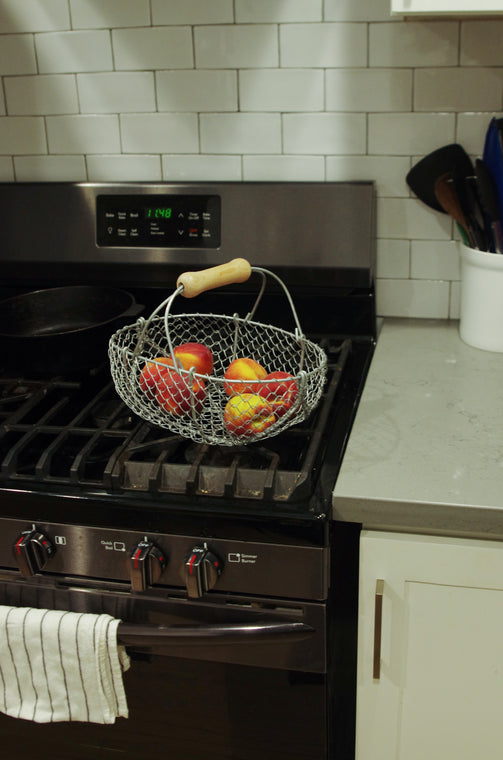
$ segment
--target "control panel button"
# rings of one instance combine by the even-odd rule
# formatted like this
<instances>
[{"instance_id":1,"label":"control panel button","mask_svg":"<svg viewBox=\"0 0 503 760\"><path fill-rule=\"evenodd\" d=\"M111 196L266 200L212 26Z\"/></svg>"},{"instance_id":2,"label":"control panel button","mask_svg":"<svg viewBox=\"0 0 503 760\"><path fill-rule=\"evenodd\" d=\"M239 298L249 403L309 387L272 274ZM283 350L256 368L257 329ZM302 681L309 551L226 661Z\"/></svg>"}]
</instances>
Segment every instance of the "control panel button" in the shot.
<instances>
[{"instance_id":1,"label":"control panel button","mask_svg":"<svg viewBox=\"0 0 503 760\"><path fill-rule=\"evenodd\" d=\"M164 552L151 541L145 539L136 545L130 555L128 564L132 590L135 591L143 591L157 582L167 565L167 560Z\"/></svg>"},{"instance_id":2,"label":"control panel button","mask_svg":"<svg viewBox=\"0 0 503 760\"><path fill-rule=\"evenodd\" d=\"M207 591L211 590L215 585L223 569L223 563L216 555L205 546L196 546L187 557L184 568L187 593L190 598L199 598Z\"/></svg>"},{"instance_id":3,"label":"control panel button","mask_svg":"<svg viewBox=\"0 0 503 760\"><path fill-rule=\"evenodd\" d=\"M34 527L33 529L24 531L16 541L13 549L16 562L23 577L28 578L40 571L46 564L55 552L55 547L46 535Z\"/></svg>"}]
</instances>

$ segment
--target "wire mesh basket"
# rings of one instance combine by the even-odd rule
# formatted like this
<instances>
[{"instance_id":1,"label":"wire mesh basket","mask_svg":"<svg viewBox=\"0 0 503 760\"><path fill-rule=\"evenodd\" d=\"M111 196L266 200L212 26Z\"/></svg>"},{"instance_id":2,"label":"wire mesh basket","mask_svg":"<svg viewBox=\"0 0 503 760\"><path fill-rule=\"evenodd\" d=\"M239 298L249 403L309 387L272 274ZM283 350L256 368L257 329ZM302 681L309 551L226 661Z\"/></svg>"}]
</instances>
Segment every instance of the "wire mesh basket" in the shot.
<instances>
[{"instance_id":1,"label":"wire mesh basket","mask_svg":"<svg viewBox=\"0 0 503 760\"><path fill-rule=\"evenodd\" d=\"M287 428L304 420L318 404L325 384L327 360L323 350L303 335L290 293L280 278L269 270L252 266L244 259L234 259L228 263L197 272L187 272L178 277L176 290L153 311L151 315L117 331L109 341L109 354L111 373L117 392L129 408L143 419L197 442L229 446L242 445L278 434ZM172 314L170 309L178 295L191 298L209 289L247 280L252 272L260 273L262 281L253 309L244 317L194 313ZM295 324L294 333L253 319L265 289L267 276L279 282L289 304Z\"/></svg>"}]
</instances>

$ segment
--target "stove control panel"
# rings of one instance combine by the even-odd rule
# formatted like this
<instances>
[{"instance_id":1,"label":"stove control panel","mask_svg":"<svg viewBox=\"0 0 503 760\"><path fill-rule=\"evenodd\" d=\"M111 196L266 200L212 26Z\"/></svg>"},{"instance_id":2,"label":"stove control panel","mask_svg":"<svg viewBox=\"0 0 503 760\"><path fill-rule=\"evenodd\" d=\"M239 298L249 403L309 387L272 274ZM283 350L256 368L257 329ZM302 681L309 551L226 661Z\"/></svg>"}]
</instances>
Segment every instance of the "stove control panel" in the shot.
<instances>
[{"instance_id":1,"label":"stove control panel","mask_svg":"<svg viewBox=\"0 0 503 760\"><path fill-rule=\"evenodd\" d=\"M190 599L204 598L211 591L292 598L326 599L328 591L330 551L328 547L258 541L244 541L239 539L150 532L146 534L138 531L115 528L42 522L31 524L19 518L0 518L0 571L15 572L28 579L35 575L84 579L121 582L134 593L142 592L154 586L184 590Z\"/></svg>"},{"instance_id":2,"label":"stove control panel","mask_svg":"<svg viewBox=\"0 0 503 760\"><path fill-rule=\"evenodd\" d=\"M96 200L97 238L97 246L134 248L136 247L203 248L217 249L221 244L221 198L216 195L118 195L99 195Z\"/></svg>"}]
</instances>

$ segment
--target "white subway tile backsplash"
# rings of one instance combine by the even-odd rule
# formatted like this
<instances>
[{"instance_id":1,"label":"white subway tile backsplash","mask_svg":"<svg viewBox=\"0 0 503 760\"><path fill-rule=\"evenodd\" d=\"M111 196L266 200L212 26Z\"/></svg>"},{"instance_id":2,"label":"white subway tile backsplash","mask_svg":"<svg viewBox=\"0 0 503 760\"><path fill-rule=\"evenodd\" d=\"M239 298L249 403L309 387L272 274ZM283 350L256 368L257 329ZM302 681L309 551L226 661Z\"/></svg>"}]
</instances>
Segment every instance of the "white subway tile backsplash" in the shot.
<instances>
[{"instance_id":1,"label":"white subway tile backsplash","mask_svg":"<svg viewBox=\"0 0 503 760\"><path fill-rule=\"evenodd\" d=\"M209 153L236 153L240 154L251 153L257 154L264 153L281 153L281 124L279 114L257 113L239 113L237 114L201 114L200 119L201 141L201 151Z\"/></svg>"},{"instance_id":2,"label":"white subway tile backsplash","mask_svg":"<svg viewBox=\"0 0 503 760\"><path fill-rule=\"evenodd\" d=\"M449 283L443 281L378 279L376 285L376 307L378 316L385 317L429 318L438 319L446 319L449 314Z\"/></svg>"},{"instance_id":3,"label":"white subway tile backsplash","mask_svg":"<svg viewBox=\"0 0 503 760\"><path fill-rule=\"evenodd\" d=\"M162 160L163 180L168 181L238 181L242 180L241 157L236 155L179 155L163 155Z\"/></svg>"},{"instance_id":4,"label":"white subway tile backsplash","mask_svg":"<svg viewBox=\"0 0 503 760\"><path fill-rule=\"evenodd\" d=\"M454 66L458 64L458 23L454 21L433 21L431 22L399 22L370 24L369 35L369 62L371 66L391 67Z\"/></svg>"},{"instance_id":5,"label":"white subway tile backsplash","mask_svg":"<svg viewBox=\"0 0 503 760\"><path fill-rule=\"evenodd\" d=\"M66 115L64 116L48 116L46 119L49 153L61 154L113 153L121 151L118 119L117 115Z\"/></svg>"},{"instance_id":6,"label":"white subway tile backsplash","mask_svg":"<svg viewBox=\"0 0 503 760\"><path fill-rule=\"evenodd\" d=\"M412 106L412 71L408 69L389 69L346 68L326 70L326 108L330 111L383 112L404 111L410 111Z\"/></svg>"},{"instance_id":7,"label":"white subway tile backsplash","mask_svg":"<svg viewBox=\"0 0 503 760\"><path fill-rule=\"evenodd\" d=\"M363 154L366 150L366 119L364 114L308 113L310 114L284 114L283 119L283 141L285 153L302 154Z\"/></svg>"},{"instance_id":8,"label":"white subway tile backsplash","mask_svg":"<svg viewBox=\"0 0 503 760\"><path fill-rule=\"evenodd\" d=\"M140 154L144 152L153 153L191 153L199 151L198 128L197 115L190 113L154 113L150 114L124 114L120 116L120 121L122 141L122 152Z\"/></svg>"},{"instance_id":9,"label":"white subway tile backsplash","mask_svg":"<svg viewBox=\"0 0 503 760\"><path fill-rule=\"evenodd\" d=\"M322 0L310 0L306 2L302 0L235 0L236 8L236 22L241 23L284 22L288 23L297 22L307 22L322 21Z\"/></svg>"},{"instance_id":10,"label":"white subway tile backsplash","mask_svg":"<svg viewBox=\"0 0 503 760\"><path fill-rule=\"evenodd\" d=\"M179 68L191 68L193 64L192 35L190 27L167 27L124 29L113 29L112 34L113 53L116 69L129 70L141 70Z\"/></svg>"},{"instance_id":11,"label":"white subway tile backsplash","mask_svg":"<svg viewBox=\"0 0 503 760\"><path fill-rule=\"evenodd\" d=\"M155 97L154 76L152 72L109 72L105 73L77 74L77 81L80 109L84 113L151 112L155 110Z\"/></svg>"},{"instance_id":12,"label":"white subway tile backsplash","mask_svg":"<svg viewBox=\"0 0 503 760\"><path fill-rule=\"evenodd\" d=\"M461 66L503 66L503 47L501 43L503 35L503 20L493 20L489 22L481 20L466 21L461 24L460 59Z\"/></svg>"},{"instance_id":13,"label":"white subway tile backsplash","mask_svg":"<svg viewBox=\"0 0 503 760\"><path fill-rule=\"evenodd\" d=\"M188 24L214 24L230 23L234 22L233 0L197 0L168 0L151 0L152 10L152 24L157 25Z\"/></svg>"},{"instance_id":14,"label":"white subway tile backsplash","mask_svg":"<svg viewBox=\"0 0 503 760\"><path fill-rule=\"evenodd\" d=\"M73 182L86 181L87 179L85 160L84 156L45 155L45 156L14 156L15 177L17 181L43 182L50 181Z\"/></svg>"},{"instance_id":15,"label":"white subway tile backsplash","mask_svg":"<svg viewBox=\"0 0 503 760\"><path fill-rule=\"evenodd\" d=\"M0 0L0 180L170 181L331 181L374 180L377 194L377 286L379 315L458 318L459 310L459 268L452 241L460 236L449 216L435 212L416 199L404 180L410 167L425 154L445 144L458 141L473 158L482 155L486 130L491 117L503 118L503 20L486 18L429 18L412 20L391 15L388 0L101 0Z\"/></svg>"},{"instance_id":16,"label":"white subway tile backsplash","mask_svg":"<svg viewBox=\"0 0 503 760\"><path fill-rule=\"evenodd\" d=\"M14 33L47 31L70 28L70 20L67 0L21 0L0 0L0 34L7 33Z\"/></svg>"},{"instance_id":17,"label":"white subway tile backsplash","mask_svg":"<svg viewBox=\"0 0 503 760\"><path fill-rule=\"evenodd\" d=\"M160 181L162 177L160 155L154 155L142 154L140 155L87 155L86 160L88 177L89 181L104 182L114 181L118 182L135 181Z\"/></svg>"},{"instance_id":18,"label":"white subway tile backsplash","mask_svg":"<svg viewBox=\"0 0 503 760\"><path fill-rule=\"evenodd\" d=\"M89 2L89 0L70 0L71 25L73 29L86 28L95 28L106 29L113 26L123 27L140 26L150 26L150 11L149 0L100 0L100 2Z\"/></svg>"},{"instance_id":19,"label":"white subway tile backsplash","mask_svg":"<svg viewBox=\"0 0 503 760\"><path fill-rule=\"evenodd\" d=\"M239 72L240 110L245 111L319 111L324 109L324 89L323 74L322 70L300 69L252 69Z\"/></svg>"},{"instance_id":20,"label":"white subway tile backsplash","mask_svg":"<svg viewBox=\"0 0 503 760\"><path fill-rule=\"evenodd\" d=\"M42 154L47 153L46 135L44 127L44 119L39 116L32 117L22 116L4 116L0 118L0 140L1 150L4 155L29 154Z\"/></svg>"},{"instance_id":21,"label":"white subway tile backsplash","mask_svg":"<svg viewBox=\"0 0 503 760\"><path fill-rule=\"evenodd\" d=\"M455 115L450 113L428 114L419 113L401 114L390 113L382 114L369 114L369 132L368 149L370 154L401 155L411 155L426 154L442 145L454 142L455 128Z\"/></svg>"},{"instance_id":22,"label":"white subway tile backsplash","mask_svg":"<svg viewBox=\"0 0 503 760\"><path fill-rule=\"evenodd\" d=\"M81 31L59 32L35 35L35 42L39 71L43 73L69 73L108 70L113 68L110 38L109 32L101 30L96 31Z\"/></svg>"},{"instance_id":23,"label":"white subway tile backsplash","mask_svg":"<svg viewBox=\"0 0 503 760\"><path fill-rule=\"evenodd\" d=\"M5 34L0 39L0 75L21 74L33 74L37 72L33 35L29 34L17 34L9 35Z\"/></svg>"},{"instance_id":24,"label":"white subway tile backsplash","mask_svg":"<svg viewBox=\"0 0 503 760\"><path fill-rule=\"evenodd\" d=\"M8 77L4 79L7 109L10 115L38 115L79 113L75 75L71 74L62 75L47 75Z\"/></svg>"},{"instance_id":25,"label":"white subway tile backsplash","mask_svg":"<svg viewBox=\"0 0 503 760\"><path fill-rule=\"evenodd\" d=\"M5 156L0 156L0 181L5 182L10 182L15 180L13 164L15 157Z\"/></svg>"},{"instance_id":26,"label":"white subway tile backsplash","mask_svg":"<svg viewBox=\"0 0 503 760\"><path fill-rule=\"evenodd\" d=\"M409 193L405 178L410 168L409 157L397 156L346 155L348 156L328 156L326 160L326 179L329 181L374 180L376 185L376 189L378 197L408 197Z\"/></svg>"},{"instance_id":27,"label":"white subway tile backsplash","mask_svg":"<svg viewBox=\"0 0 503 760\"><path fill-rule=\"evenodd\" d=\"M414 240L411 244L411 277L414 279L447 280L460 280L460 275L459 252L457 243L454 241L426 241Z\"/></svg>"},{"instance_id":28,"label":"white subway tile backsplash","mask_svg":"<svg viewBox=\"0 0 503 760\"><path fill-rule=\"evenodd\" d=\"M414 240L422 240L447 241L451 239L452 231L452 223L450 218L445 214L433 211L423 203L413 199L379 198L378 203L378 236L384 238L392 238Z\"/></svg>"},{"instance_id":29,"label":"white subway tile backsplash","mask_svg":"<svg viewBox=\"0 0 503 760\"><path fill-rule=\"evenodd\" d=\"M391 16L390 11L390 0L348 0L324 0L325 13L324 17L326 21L357 21L361 22L380 21L389 21Z\"/></svg>"},{"instance_id":30,"label":"white subway tile backsplash","mask_svg":"<svg viewBox=\"0 0 503 760\"><path fill-rule=\"evenodd\" d=\"M460 281L457 282L450 282L450 287L449 319L460 319Z\"/></svg>"},{"instance_id":31,"label":"white subway tile backsplash","mask_svg":"<svg viewBox=\"0 0 503 760\"><path fill-rule=\"evenodd\" d=\"M190 111L194 112L215 111L236 111L238 107L238 97L237 74L232 70L205 70L187 69L189 70L161 71L156 73L157 104L159 111Z\"/></svg>"},{"instance_id":32,"label":"white subway tile backsplash","mask_svg":"<svg viewBox=\"0 0 503 760\"><path fill-rule=\"evenodd\" d=\"M410 276L410 240L378 239L377 250L376 272L377 278L395 279L399 278L407 280Z\"/></svg>"},{"instance_id":33,"label":"white subway tile backsplash","mask_svg":"<svg viewBox=\"0 0 503 760\"><path fill-rule=\"evenodd\" d=\"M342 23L328 23L314 24L285 24L280 26L280 65L286 67L350 67L367 65L367 30L365 24Z\"/></svg>"},{"instance_id":34,"label":"white subway tile backsplash","mask_svg":"<svg viewBox=\"0 0 503 760\"><path fill-rule=\"evenodd\" d=\"M195 59L197 68L241 68L260 67L269 68L278 66L278 37L276 25L256 25L196 26L194 30Z\"/></svg>"},{"instance_id":35,"label":"white subway tile backsplash","mask_svg":"<svg viewBox=\"0 0 503 760\"><path fill-rule=\"evenodd\" d=\"M416 70L414 77L414 110L419 111L489 111L496 110L501 104L503 86L503 69L489 68L427 68Z\"/></svg>"},{"instance_id":36,"label":"white subway tile backsplash","mask_svg":"<svg viewBox=\"0 0 503 760\"><path fill-rule=\"evenodd\" d=\"M324 159L320 156L297 156L278 155L274 156L243 156L243 179L247 181L303 181L324 181L325 175Z\"/></svg>"}]
</instances>

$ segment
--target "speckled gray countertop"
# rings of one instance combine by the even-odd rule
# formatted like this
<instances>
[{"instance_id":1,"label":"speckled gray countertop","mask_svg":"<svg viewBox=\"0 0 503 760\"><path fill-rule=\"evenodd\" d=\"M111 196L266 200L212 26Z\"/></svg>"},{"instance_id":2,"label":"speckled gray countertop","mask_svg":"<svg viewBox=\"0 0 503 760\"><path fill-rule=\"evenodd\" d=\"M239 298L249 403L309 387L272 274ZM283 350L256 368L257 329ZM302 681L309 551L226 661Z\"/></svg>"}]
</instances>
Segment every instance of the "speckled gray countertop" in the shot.
<instances>
[{"instance_id":1,"label":"speckled gray countertop","mask_svg":"<svg viewBox=\"0 0 503 760\"><path fill-rule=\"evenodd\" d=\"M360 523L368 529L401 530L437 534L503 538L503 353L493 353L470 347L460 340L457 322L429 320L390 319L384 321L333 496L333 519Z\"/></svg>"}]
</instances>

